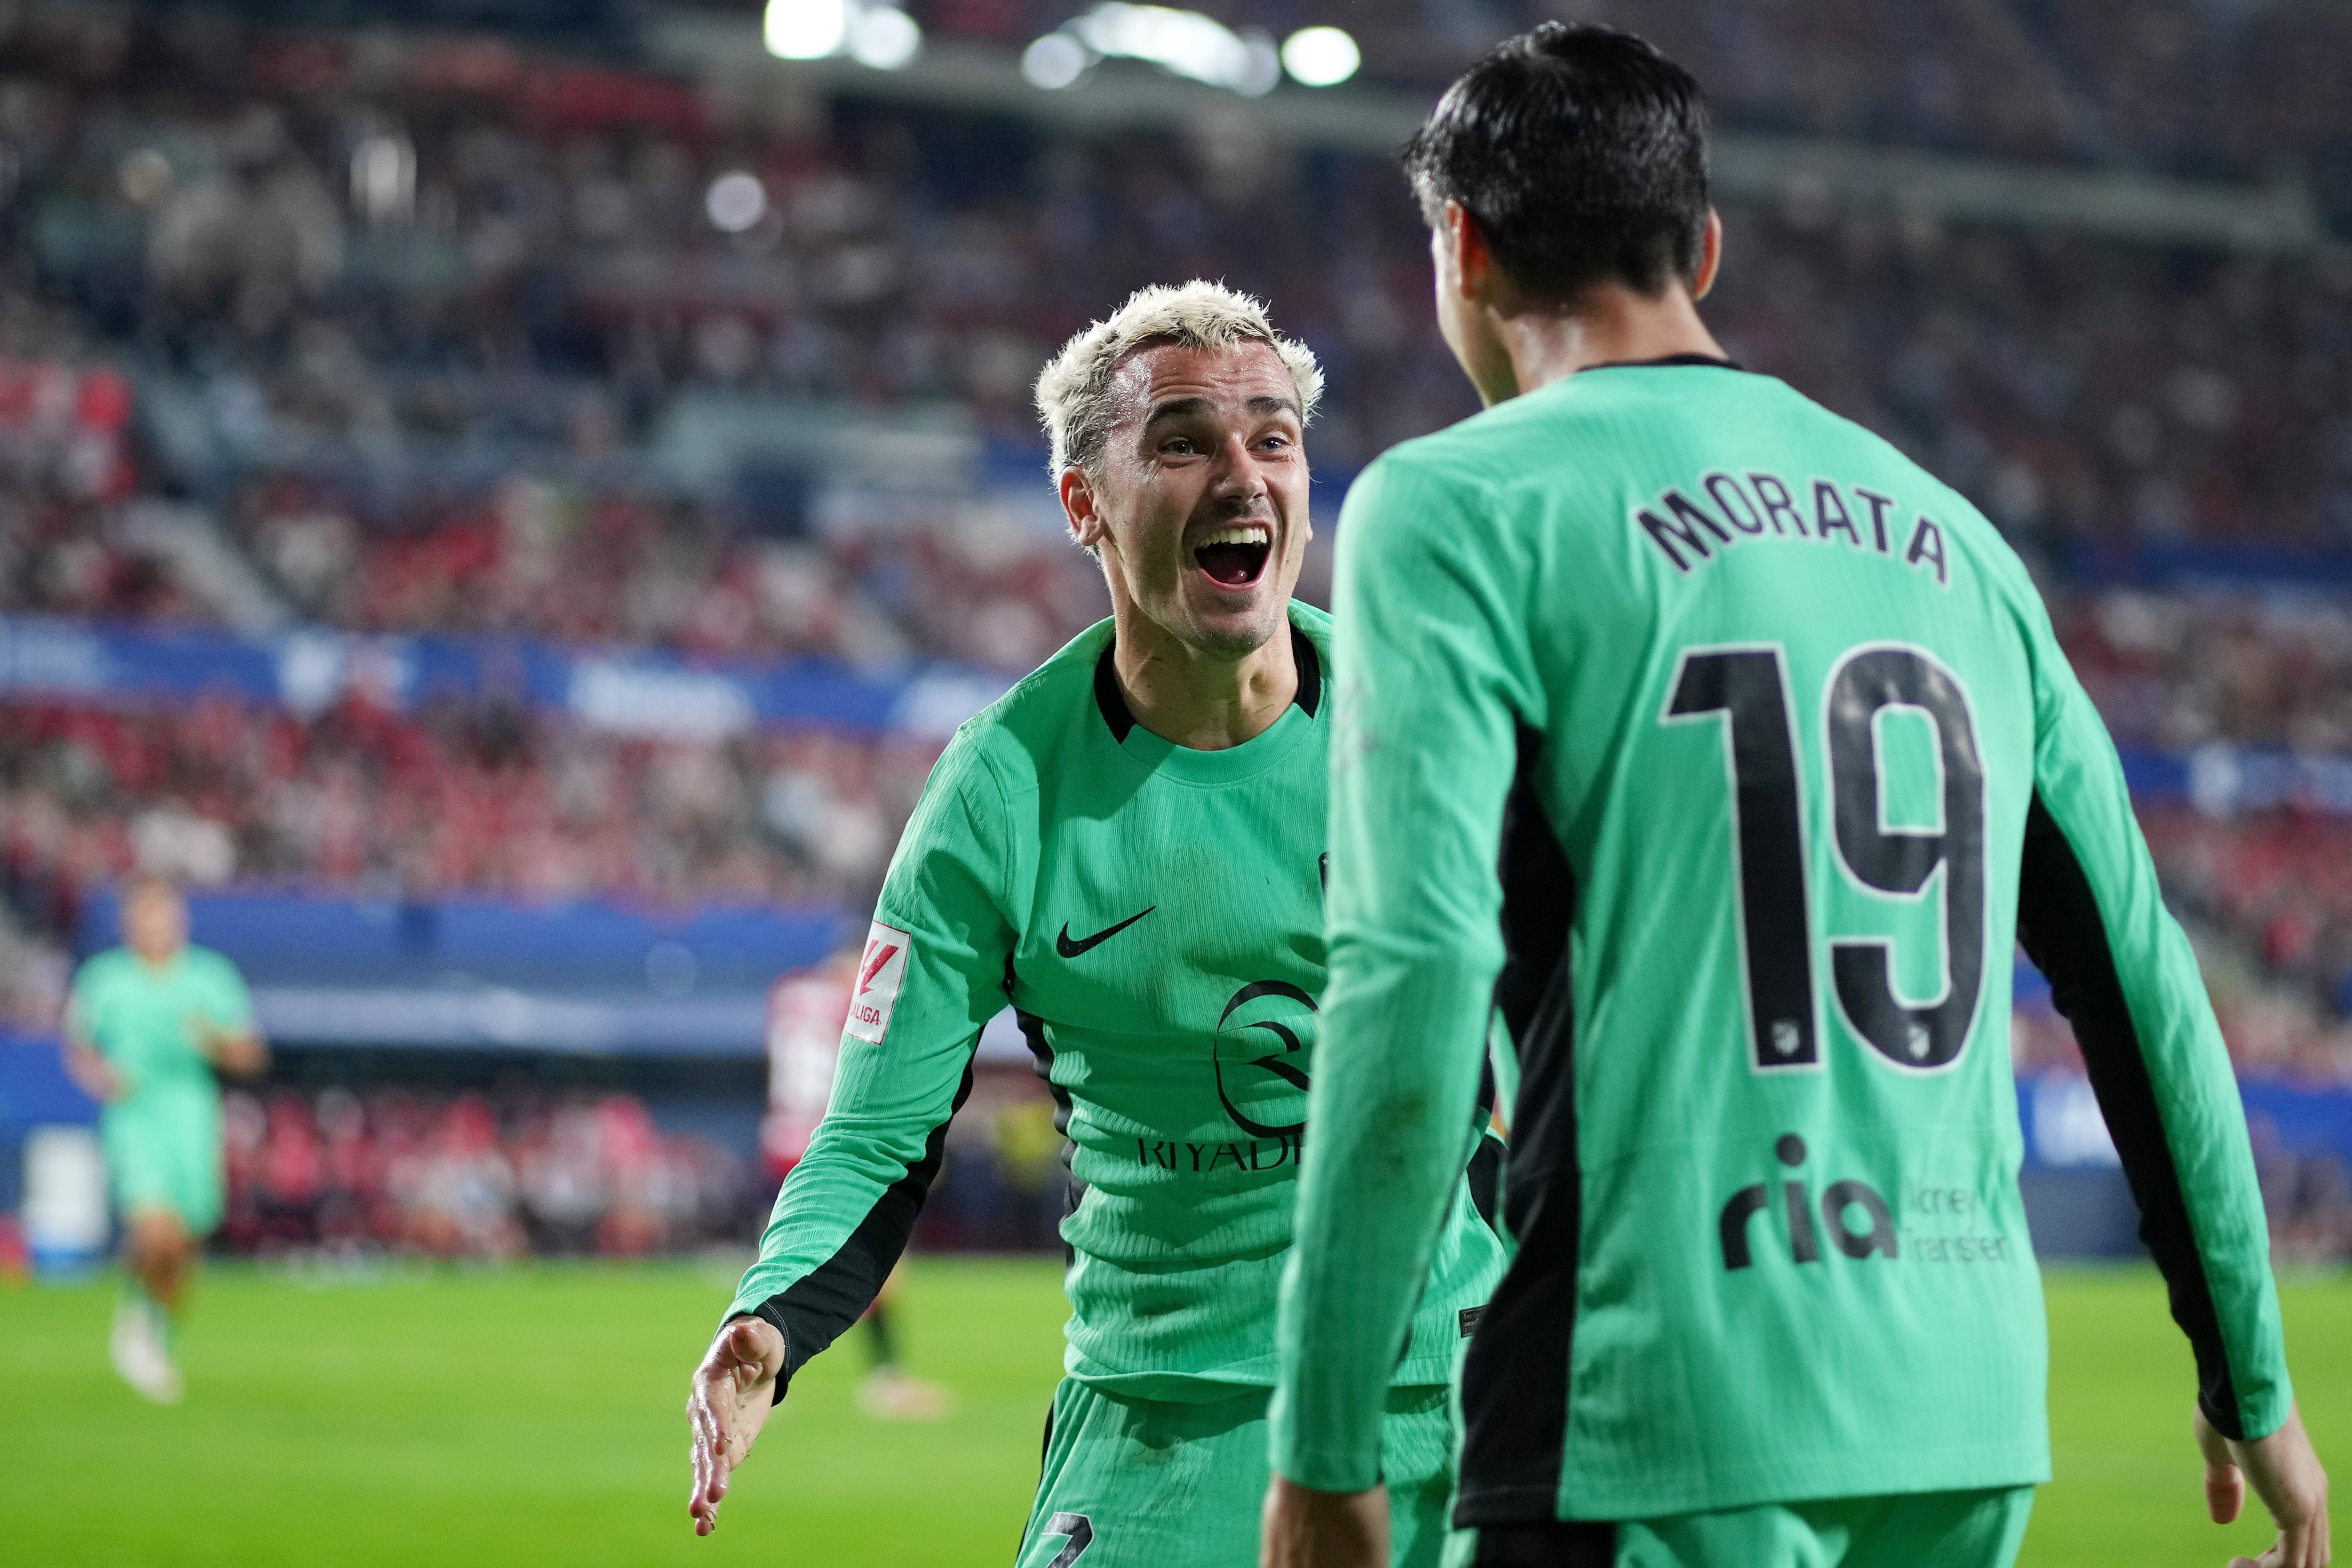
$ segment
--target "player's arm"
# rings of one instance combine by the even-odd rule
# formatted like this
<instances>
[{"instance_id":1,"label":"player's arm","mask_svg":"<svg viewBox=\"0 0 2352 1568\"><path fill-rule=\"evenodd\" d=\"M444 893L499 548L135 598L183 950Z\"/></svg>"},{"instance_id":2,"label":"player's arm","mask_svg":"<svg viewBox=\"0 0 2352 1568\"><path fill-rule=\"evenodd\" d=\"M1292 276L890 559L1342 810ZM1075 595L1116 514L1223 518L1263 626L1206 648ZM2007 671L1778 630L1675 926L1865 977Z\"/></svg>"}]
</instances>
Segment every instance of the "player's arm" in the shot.
<instances>
[{"instance_id":1,"label":"player's arm","mask_svg":"<svg viewBox=\"0 0 2352 1568\"><path fill-rule=\"evenodd\" d=\"M1308 1111L1309 1135L1279 1322L1281 1363L1272 1426L1276 1487L1268 1502L1268 1563L1321 1563L1310 1515L1342 1530L1349 1510L1299 1492L1357 1493L1376 1485L1385 1390L1465 1152L1495 984L1503 962L1496 866L1504 812L1517 762L1517 693L1498 650L1516 609L1460 550L1465 515L1460 497L1391 461L1374 466L1349 494L1339 531L1334 658L1338 700L1331 776L1328 986Z\"/></svg>"},{"instance_id":2,"label":"player's arm","mask_svg":"<svg viewBox=\"0 0 2352 1568\"><path fill-rule=\"evenodd\" d=\"M257 1030L249 1026L240 1028L225 1026L200 1016L189 1021L200 1051L222 1073L235 1077L255 1077L266 1070L268 1058L266 1044Z\"/></svg>"},{"instance_id":3,"label":"player's arm","mask_svg":"<svg viewBox=\"0 0 2352 1568\"><path fill-rule=\"evenodd\" d=\"M2326 1562L2326 1479L2295 1417L2270 1263L2266 1221L2232 1068L2188 940L2166 909L2112 741L2034 604L2028 626L2036 668L2037 776L2023 843L2018 927L2021 944L2052 983L2054 1005L2070 1020L2141 1215L2140 1234L2164 1275L2173 1316L2191 1342L2197 1371L2196 1426L2209 1460L2208 1494L2216 1520L2234 1518L2249 1478L2283 1530L2273 1563L2300 1568Z\"/></svg>"},{"instance_id":4,"label":"player's arm","mask_svg":"<svg viewBox=\"0 0 2352 1568\"><path fill-rule=\"evenodd\" d=\"M138 1086L130 1072L108 1056L99 1041L96 1024L98 992L101 986L96 960L80 966L60 1018L60 1039L64 1068L72 1081L92 1098L105 1104L129 1097Z\"/></svg>"},{"instance_id":5,"label":"player's arm","mask_svg":"<svg viewBox=\"0 0 2352 1568\"><path fill-rule=\"evenodd\" d=\"M255 1021L249 992L241 975L223 958L214 969L210 1010L192 1013L184 1023L198 1051L221 1073L239 1078L259 1076L268 1067L268 1049Z\"/></svg>"},{"instance_id":6,"label":"player's arm","mask_svg":"<svg viewBox=\"0 0 2352 1568\"><path fill-rule=\"evenodd\" d=\"M941 1161L949 1121L971 1089L972 1051L984 1023L1003 1005L1003 978L1015 935L1006 896L1013 843L1004 795L978 745L961 737L937 766L892 861L861 963L829 1107L807 1150L782 1186L756 1261L743 1278L726 1321L694 1376L688 1405L696 1475L690 1508L698 1534L712 1530L731 1468L741 1460L794 1372L856 1321L890 1276Z\"/></svg>"},{"instance_id":7,"label":"player's arm","mask_svg":"<svg viewBox=\"0 0 2352 1568\"><path fill-rule=\"evenodd\" d=\"M67 1005L60 1024L60 1048L63 1067L69 1079L91 1098L104 1104L124 1097L131 1089L125 1075L99 1049L87 1023L87 1006L79 985Z\"/></svg>"}]
</instances>

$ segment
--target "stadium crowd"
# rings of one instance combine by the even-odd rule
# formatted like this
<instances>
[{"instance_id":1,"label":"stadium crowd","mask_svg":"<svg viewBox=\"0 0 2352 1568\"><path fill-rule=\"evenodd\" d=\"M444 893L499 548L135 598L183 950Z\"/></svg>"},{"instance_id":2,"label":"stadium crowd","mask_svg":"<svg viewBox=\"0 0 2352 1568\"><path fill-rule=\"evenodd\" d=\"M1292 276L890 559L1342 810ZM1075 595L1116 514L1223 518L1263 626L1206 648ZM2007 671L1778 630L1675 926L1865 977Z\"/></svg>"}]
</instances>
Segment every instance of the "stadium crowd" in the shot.
<instances>
[{"instance_id":1,"label":"stadium crowd","mask_svg":"<svg viewBox=\"0 0 2352 1568\"><path fill-rule=\"evenodd\" d=\"M0 17L0 613L615 642L753 659L823 654L875 668L914 656L1024 670L1104 609L1100 580L1053 530L1026 389L1049 346L1139 283L1202 272L1253 289L1324 358L1331 390L1311 450L1333 478L1473 406L1429 319L1425 237L1391 164L1222 135L1078 137L1000 121L864 104L782 116L690 85L476 37L271 33L215 17L27 8ZM2352 753L2352 602L2344 595L2102 587L2067 574L2074 552L2189 541L2316 551L2352 549L2352 269L2324 257L2228 257L1843 211L1793 187L1778 204L1728 205L1728 265L1707 313L1733 353L1880 430L1981 503L2037 564L2066 645L2125 745L2179 753L2218 741ZM839 896L870 886L930 758L927 747L826 732L766 733L720 744L622 740L497 701L296 716L219 699L169 715L15 693L0 708L0 1007L26 1021L53 1016L79 899L138 865L189 879L648 899ZM1714 83L1727 124L2247 177L2258 149L2292 153L2326 205L2345 157L2324 68L2340 7L1930 4L1898 20L1864 8L1613 0L1593 13L1649 32ZM2352 907L2339 818L2295 805L2246 816L2151 809L2148 825L2169 888L2200 942L2242 1061L2352 1075ZM1349 16L1376 76L1425 81L1525 18L1469 3L1438 9L1377 0ZM1019 41L1066 19L1051 5L916 4L927 28ZM2020 1059L2063 1059L2063 1034L2028 1019Z\"/></svg>"},{"instance_id":2,"label":"stadium crowd","mask_svg":"<svg viewBox=\"0 0 2352 1568\"><path fill-rule=\"evenodd\" d=\"M228 1199L219 1245L238 1253L310 1253L350 1259L394 1254L492 1261L530 1254L632 1257L744 1241L756 1235L772 1198L775 1176L700 1133L665 1133L645 1102L627 1093L557 1095L521 1089L458 1094L339 1088L228 1091L223 1108ZM1049 1104L1017 1075L988 1074L954 1125L950 1163L921 1221L925 1243L971 1249L1032 1249L1053 1246L1062 1210L1060 1140Z\"/></svg>"},{"instance_id":3,"label":"stadium crowd","mask_svg":"<svg viewBox=\"0 0 2352 1568\"><path fill-rule=\"evenodd\" d=\"M123 710L51 701L0 701L0 889L18 927L16 962L1 966L0 1005L22 1022L47 1022L62 995L64 956L86 894L142 868L200 887L240 881L398 890L411 898L492 891L538 900L601 895L674 907L702 900L807 901L842 897L875 883L938 748L935 743L803 729L707 743L617 739L507 703L443 704L403 716L353 698L310 720L215 697L182 709Z\"/></svg>"},{"instance_id":4,"label":"stadium crowd","mask_svg":"<svg viewBox=\"0 0 2352 1568\"><path fill-rule=\"evenodd\" d=\"M283 1088L261 1097L238 1089L226 1097L224 1120L228 1194L221 1244L237 1251L413 1252L433 1257L495 1259L540 1253L636 1256L736 1237L752 1201L740 1160L707 1138L663 1135L639 1100L619 1093L594 1100L373 1093L329 1089L314 1096Z\"/></svg>"},{"instance_id":5,"label":"stadium crowd","mask_svg":"<svg viewBox=\"0 0 2352 1568\"><path fill-rule=\"evenodd\" d=\"M674 82L524 57L503 45L445 42L370 52L347 40L187 40L137 29L103 68L23 32L0 45L12 164L0 225L35 262L1 315L37 353L122 357L141 385L163 470L210 498L311 615L415 615L399 583L352 591L332 578L409 575L415 542L479 504L383 477L427 468L487 477L519 460L606 477L680 437L680 412L723 397L787 426L823 403L872 410L944 406L995 440L1034 445L1025 388L1048 347L1131 287L1176 274L1218 274L1265 295L1333 370L1317 459L1339 472L1472 407L1425 310L1425 241L1396 172L1385 161L1141 135L1093 141L916 110L855 110L781 129ZM2064 533L2352 541L2345 348L2352 334L2352 272L2324 258L2235 259L1839 212L1796 191L1776 208L1729 207L1729 264L1710 316L1734 353L1903 441L2013 528ZM1719 5L1690 44L1768 62L1771 17ZM675 574L723 577L725 552L693 551L709 519L669 517ZM1903 80L1873 55L1805 50L1891 91ZM791 500L734 500L739 521L803 526ZM356 515L354 539L285 528L282 518ZM678 625L604 615L593 629L673 637ZM562 522L503 545L542 559ZM1920 34L1940 60L1969 58Z\"/></svg>"}]
</instances>

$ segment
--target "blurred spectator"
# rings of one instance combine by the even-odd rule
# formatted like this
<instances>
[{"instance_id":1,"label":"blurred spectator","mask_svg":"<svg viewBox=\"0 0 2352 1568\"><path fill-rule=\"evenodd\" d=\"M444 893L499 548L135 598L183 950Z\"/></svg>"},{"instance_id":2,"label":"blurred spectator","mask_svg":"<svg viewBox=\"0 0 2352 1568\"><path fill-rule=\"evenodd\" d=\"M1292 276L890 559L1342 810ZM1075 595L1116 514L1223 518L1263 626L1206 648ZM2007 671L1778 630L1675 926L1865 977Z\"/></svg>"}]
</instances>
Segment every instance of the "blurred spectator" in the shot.
<instances>
[{"instance_id":1,"label":"blurred spectator","mask_svg":"<svg viewBox=\"0 0 2352 1568\"><path fill-rule=\"evenodd\" d=\"M646 1106L633 1096L441 1096L330 1089L313 1094L280 1088L263 1097L235 1089L224 1100L229 1199L220 1244L236 1252L316 1251L345 1256L409 1253L446 1258L498 1259L523 1254L642 1257L748 1239L764 1220L774 1183L758 1181L751 1163L701 1136L662 1134ZM927 1214L922 1233L927 1244L1001 1248L1055 1247L1061 1210L1059 1146L1049 1103L1025 1071L989 1071L960 1118L935 1215Z\"/></svg>"},{"instance_id":2,"label":"blurred spectator","mask_svg":"<svg viewBox=\"0 0 2352 1568\"><path fill-rule=\"evenodd\" d=\"M312 719L210 699L191 709L121 711L42 701L0 700L0 855L11 906L34 925L66 931L81 891L140 869L205 885L238 878L342 885L391 883L419 898L471 890L551 899L601 894L677 903L706 899L802 901L835 896L876 879L936 752L936 745L819 731L778 731L717 743L617 739L499 701L436 705L404 717L352 700Z\"/></svg>"},{"instance_id":3,"label":"blurred spectator","mask_svg":"<svg viewBox=\"0 0 2352 1568\"><path fill-rule=\"evenodd\" d=\"M625 1094L546 1104L530 1100L385 1093L362 1099L341 1088L310 1096L289 1089L272 1091L265 1102L239 1090L226 1104L230 1210L223 1244L240 1251L414 1252L438 1258L502 1259L526 1251L631 1256L688 1248L738 1235L761 1195L746 1183L742 1162L705 1139L660 1135L642 1103Z\"/></svg>"}]
</instances>

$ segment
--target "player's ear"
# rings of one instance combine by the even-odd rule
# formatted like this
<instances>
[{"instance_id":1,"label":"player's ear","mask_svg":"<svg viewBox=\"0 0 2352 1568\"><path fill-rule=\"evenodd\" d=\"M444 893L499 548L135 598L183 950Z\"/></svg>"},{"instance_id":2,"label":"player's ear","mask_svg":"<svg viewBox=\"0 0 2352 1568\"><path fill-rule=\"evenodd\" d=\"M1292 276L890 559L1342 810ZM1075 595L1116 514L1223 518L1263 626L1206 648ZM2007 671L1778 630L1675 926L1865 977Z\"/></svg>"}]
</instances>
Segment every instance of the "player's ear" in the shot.
<instances>
[{"instance_id":1,"label":"player's ear","mask_svg":"<svg viewBox=\"0 0 2352 1568\"><path fill-rule=\"evenodd\" d=\"M1711 289L1717 276L1721 258L1723 226L1718 213L1710 206L1703 234L1699 262L1692 280L1691 296L1694 300L1704 299Z\"/></svg>"},{"instance_id":2,"label":"player's ear","mask_svg":"<svg viewBox=\"0 0 2352 1568\"><path fill-rule=\"evenodd\" d=\"M1098 549L1108 530L1092 481L1082 467L1074 464L1064 470L1058 481L1057 489L1073 538L1081 547Z\"/></svg>"},{"instance_id":3,"label":"player's ear","mask_svg":"<svg viewBox=\"0 0 2352 1568\"><path fill-rule=\"evenodd\" d=\"M1443 212L1444 242L1450 261L1451 283L1458 297L1470 301L1486 302L1492 288L1494 268L1491 251L1475 220L1457 200L1446 200Z\"/></svg>"}]
</instances>

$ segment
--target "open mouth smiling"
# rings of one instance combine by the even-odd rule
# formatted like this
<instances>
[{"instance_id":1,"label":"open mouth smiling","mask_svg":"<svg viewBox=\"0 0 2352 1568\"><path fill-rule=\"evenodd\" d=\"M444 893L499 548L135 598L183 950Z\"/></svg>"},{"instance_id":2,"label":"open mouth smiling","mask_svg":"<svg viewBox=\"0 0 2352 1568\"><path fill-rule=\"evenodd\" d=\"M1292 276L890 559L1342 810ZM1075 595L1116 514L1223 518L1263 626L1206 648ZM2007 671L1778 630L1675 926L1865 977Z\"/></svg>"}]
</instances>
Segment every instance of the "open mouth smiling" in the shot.
<instances>
[{"instance_id":1,"label":"open mouth smiling","mask_svg":"<svg viewBox=\"0 0 2352 1568\"><path fill-rule=\"evenodd\" d=\"M1193 558L1200 570L1222 588L1241 589L1254 586L1262 576L1271 552L1271 525L1263 521L1246 521L1221 527L1209 532L1193 549Z\"/></svg>"}]
</instances>

